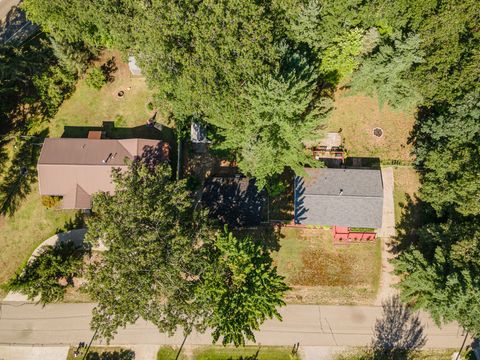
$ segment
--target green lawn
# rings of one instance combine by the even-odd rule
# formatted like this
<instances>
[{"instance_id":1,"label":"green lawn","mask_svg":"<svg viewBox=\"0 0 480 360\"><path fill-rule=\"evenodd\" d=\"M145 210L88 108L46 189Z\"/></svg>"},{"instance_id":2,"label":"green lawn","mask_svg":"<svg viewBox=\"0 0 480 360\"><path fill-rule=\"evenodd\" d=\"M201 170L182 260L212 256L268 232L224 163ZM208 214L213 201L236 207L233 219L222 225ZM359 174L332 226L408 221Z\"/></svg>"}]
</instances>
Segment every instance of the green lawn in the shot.
<instances>
[{"instance_id":1,"label":"green lawn","mask_svg":"<svg viewBox=\"0 0 480 360\"><path fill-rule=\"evenodd\" d=\"M0 253L0 284L2 284L15 274L15 273L21 266L31 255L34 249L41 243L49 237L55 234L57 229L63 229L66 223L74 217L75 211L61 211L46 209L42 204L36 183L32 187L32 192L26 197L21 206L12 217L0 218ZM4 291L0 289L0 295L2 298L6 295Z\"/></svg>"},{"instance_id":2,"label":"green lawn","mask_svg":"<svg viewBox=\"0 0 480 360\"><path fill-rule=\"evenodd\" d=\"M387 104L381 109L376 99L364 96L347 96L344 91L338 91L335 98L335 106L326 124L326 131L341 132L349 156L360 157L379 157L382 162L387 163L393 160L408 164L411 160L411 145L407 144L415 120L413 113L409 114L393 111ZM373 130L376 126L384 129L384 136L380 138L373 136Z\"/></svg>"},{"instance_id":3,"label":"green lawn","mask_svg":"<svg viewBox=\"0 0 480 360\"><path fill-rule=\"evenodd\" d=\"M128 65L122 62L119 52L105 52L97 63L101 64L110 58L115 57L118 69L113 75L115 80L98 91L87 86L84 79L80 80L73 95L63 103L55 117L51 122L50 129L50 137L61 137L64 131L64 126L101 126L104 121L114 121L117 127L124 127L128 128L145 124L147 120L152 114L145 105L151 100L152 92L148 88L144 78L132 78L128 69ZM125 95L121 99L116 95L120 91L124 91Z\"/></svg>"},{"instance_id":4,"label":"green lawn","mask_svg":"<svg viewBox=\"0 0 480 360\"><path fill-rule=\"evenodd\" d=\"M285 277L287 282L293 289L285 296L288 303L324 304L371 304L375 298L379 285L381 266L381 245L379 241L368 243L333 245L331 230L321 229L307 229L283 228L281 237L279 241L280 249L273 253L274 261L278 268L279 273Z\"/></svg>"},{"instance_id":5,"label":"green lawn","mask_svg":"<svg viewBox=\"0 0 480 360\"><path fill-rule=\"evenodd\" d=\"M158 352L157 355L157 360L175 360L177 355L178 349L178 347L166 346L162 346ZM179 360L187 360L187 358L183 350L179 357Z\"/></svg>"},{"instance_id":6,"label":"green lawn","mask_svg":"<svg viewBox=\"0 0 480 360\"><path fill-rule=\"evenodd\" d=\"M134 352L128 349L123 348L119 347L91 347L87 356L85 360L134 360L135 356ZM75 360L82 359L85 354L86 348L82 348L79 352L79 354L75 359L74 354L75 349L76 351L76 347L70 347L68 355L66 360Z\"/></svg>"},{"instance_id":7,"label":"green lawn","mask_svg":"<svg viewBox=\"0 0 480 360\"><path fill-rule=\"evenodd\" d=\"M199 348L194 351L194 360L254 360L290 360L291 349L287 347L263 347L251 346L236 348L230 347L211 346L213 347Z\"/></svg>"},{"instance_id":8,"label":"green lawn","mask_svg":"<svg viewBox=\"0 0 480 360\"><path fill-rule=\"evenodd\" d=\"M395 213L395 221L397 224L401 221L402 213L407 205L409 200L415 202L415 196L417 193L420 185L419 178L419 174L412 168L406 168L401 167L397 168L394 168L394 191Z\"/></svg>"}]
</instances>

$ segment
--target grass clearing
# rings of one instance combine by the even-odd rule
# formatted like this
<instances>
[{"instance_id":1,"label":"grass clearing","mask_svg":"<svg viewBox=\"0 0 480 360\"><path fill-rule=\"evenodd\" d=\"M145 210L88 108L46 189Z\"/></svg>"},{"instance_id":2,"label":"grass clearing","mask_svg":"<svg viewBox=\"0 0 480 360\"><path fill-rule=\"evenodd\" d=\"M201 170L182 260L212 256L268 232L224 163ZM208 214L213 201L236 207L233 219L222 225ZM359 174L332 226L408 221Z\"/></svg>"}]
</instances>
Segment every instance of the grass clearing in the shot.
<instances>
[{"instance_id":1,"label":"grass clearing","mask_svg":"<svg viewBox=\"0 0 480 360\"><path fill-rule=\"evenodd\" d=\"M176 360L178 349L177 347L167 346L162 346L159 350L157 354L157 360ZM178 360L187 360L187 358L185 354L184 353L184 349L180 355Z\"/></svg>"},{"instance_id":2,"label":"grass clearing","mask_svg":"<svg viewBox=\"0 0 480 360\"><path fill-rule=\"evenodd\" d=\"M132 127L145 124L148 119L154 114L146 108L152 96L152 91L148 89L145 79L140 77L131 77L128 65L121 60L121 53L114 51L105 51L96 63L97 67L113 57L118 69L112 74L114 78L113 82L108 83L99 90L91 88L86 84L85 79L80 79L72 96L63 103L50 125L50 137L61 137L65 126L101 126L103 121L110 121L115 122L116 127ZM120 99L117 95L119 91L124 91L124 95Z\"/></svg>"},{"instance_id":3,"label":"grass clearing","mask_svg":"<svg viewBox=\"0 0 480 360\"><path fill-rule=\"evenodd\" d=\"M70 221L74 218L75 211L60 211L43 208L37 186L35 183L32 187L32 191L24 200L21 206L12 217L5 217L0 220L0 255L0 284L5 283L27 261L36 247L49 237L56 233L58 229L62 229ZM2 298L6 295L5 291L0 289L0 295Z\"/></svg>"},{"instance_id":4,"label":"grass clearing","mask_svg":"<svg viewBox=\"0 0 480 360\"><path fill-rule=\"evenodd\" d=\"M279 273L285 277L287 282L293 289L287 293L286 301L290 303L317 304L370 304L374 301L379 286L381 266L381 245L379 241L368 243L357 243L337 245L333 244L331 230L314 229L283 228L278 251L273 253L274 261Z\"/></svg>"},{"instance_id":5,"label":"grass clearing","mask_svg":"<svg viewBox=\"0 0 480 360\"><path fill-rule=\"evenodd\" d=\"M131 360L135 359L135 353L131 350L120 347L98 347L94 346L91 347L87 356L86 355L86 360L98 360L102 359L107 360ZM82 359L86 352L86 348L80 349L77 357L74 356L74 353L77 348L75 347L70 347L68 355L66 360L71 360Z\"/></svg>"},{"instance_id":6,"label":"grass clearing","mask_svg":"<svg viewBox=\"0 0 480 360\"><path fill-rule=\"evenodd\" d=\"M265 347L249 346L236 348L232 347L211 346L209 347L201 347L194 350L193 360L254 360L290 360L291 349L288 347Z\"/></svg>"},{"instance_id":7,"label":"grass clearing","mask_svg":"<svg viewBox=\"0 0 480 360\"><path fill-rule=\"evenodd\" d=\"M415 197L418 192L420 185L420 181L418 172L412 168L399 167L394 169L394 192L395 214L395 221L397 225L400 222L404 208L407 206L409 200L415 201Z\"/></svg>"},{"instance_id":8,"label":"grass clearing","mask_svg":"<svg viewBox=\"0 0 480 360\"><path fill-rule=\"evenodd\" d=\"M348 152L348 156L359 157L378 157L384 162L399 161L403 163L408 163L412 160L411 155L411 145L407 144L415 120L413 114L393 111L387 104L381 109L377 100L366 96L348 96L344 91L338 90L335 99L335 107L326 124L326 131L341 132L344 141L344 145ZM379 138L373 135L373 130L376 126L384 130L383 136Z\"/></svg>"}]
</instances>

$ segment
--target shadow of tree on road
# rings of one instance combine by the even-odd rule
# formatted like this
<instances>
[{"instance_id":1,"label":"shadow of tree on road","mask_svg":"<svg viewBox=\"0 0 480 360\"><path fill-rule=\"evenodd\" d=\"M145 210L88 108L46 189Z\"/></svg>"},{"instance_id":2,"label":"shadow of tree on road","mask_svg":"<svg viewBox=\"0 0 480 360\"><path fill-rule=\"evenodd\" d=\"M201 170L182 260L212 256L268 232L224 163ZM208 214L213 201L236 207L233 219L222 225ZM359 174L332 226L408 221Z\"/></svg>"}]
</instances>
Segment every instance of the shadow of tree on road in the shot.
<instances>
[{"instance_id":1,"label":"shadow of tree on road","mask_svg":"<svg viewBox=\"0 0 480 360\"><path fill-rule=\"evenodd\" d=\"M424 334L424 329L419 318L418 313L414 313L408 306L403 304L398 296L394 296L382 303L383 313L382 318L376 320L374 332L374 337L371 345L372 359L377 360L405 360L410 358L413 353L425 345L426 341L426 337Z\"/></svg>"}]
</instances>

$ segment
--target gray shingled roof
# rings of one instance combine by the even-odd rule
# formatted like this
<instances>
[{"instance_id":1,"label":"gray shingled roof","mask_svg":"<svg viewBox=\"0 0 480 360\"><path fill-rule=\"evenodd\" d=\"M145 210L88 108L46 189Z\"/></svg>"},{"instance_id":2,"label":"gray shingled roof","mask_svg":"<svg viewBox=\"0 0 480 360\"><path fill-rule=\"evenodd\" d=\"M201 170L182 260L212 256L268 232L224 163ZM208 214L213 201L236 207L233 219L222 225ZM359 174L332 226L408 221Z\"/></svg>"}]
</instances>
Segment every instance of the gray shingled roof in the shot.
<instances>
[{"instance_id":1,"label":"gray shingled roof","mask_svg":"<svg viewBox=\"0 0 480 360\"><path fill-rule=\"evenodd\" d=\"M383 184L380 170L324 168L320 169L306 169L307 177L297 177L295 181L295 220L296 224L315 225L323 225L353 227L380 228L382 223L383 193Z\"/></svg>"}]
</instances>

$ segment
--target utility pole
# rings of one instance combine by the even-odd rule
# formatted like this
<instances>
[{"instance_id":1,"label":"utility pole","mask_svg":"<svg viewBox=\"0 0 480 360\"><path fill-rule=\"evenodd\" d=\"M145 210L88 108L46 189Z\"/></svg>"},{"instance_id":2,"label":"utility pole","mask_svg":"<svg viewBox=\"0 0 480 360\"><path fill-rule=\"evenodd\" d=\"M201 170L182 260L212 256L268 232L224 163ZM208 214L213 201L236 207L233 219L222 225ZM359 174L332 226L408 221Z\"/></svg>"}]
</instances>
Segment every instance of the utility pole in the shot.
<instances>
[{"instance_id":1,"label":"utility pole","mask_svg":"<svg viewBox=\"0 0 480 360\"><path fill-rule=\"evenodd\" d=\"M82 359L83 360L85 360L89 352L89 350L93 341L96 336L98 331L98 327L97 327L89 343L85 353Z\"/></svg>"},{"instance_id":2,"label":"utility pole","mask_svg":"<svg viewBox=\"0 0 480 360\"><path fill-rule=\"evenodd\" d=\"M468 332L466 332L463 342L459 351L457 355L456 360L459 360L461 353L463 350L463 348L466 342L468 336Z\"/></svg>"}]
</instances>

